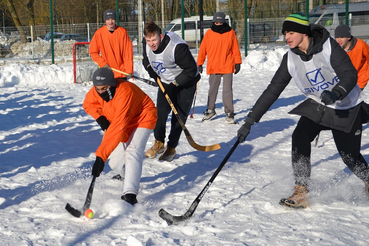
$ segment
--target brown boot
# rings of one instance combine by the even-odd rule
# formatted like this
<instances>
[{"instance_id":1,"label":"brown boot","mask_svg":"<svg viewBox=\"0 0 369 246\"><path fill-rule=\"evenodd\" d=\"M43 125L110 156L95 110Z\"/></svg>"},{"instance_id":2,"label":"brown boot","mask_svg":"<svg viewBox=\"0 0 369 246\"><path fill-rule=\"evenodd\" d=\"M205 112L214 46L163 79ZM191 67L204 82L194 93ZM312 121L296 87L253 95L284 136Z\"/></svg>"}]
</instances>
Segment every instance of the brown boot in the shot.
<instances>
[{"instance_id":1,"label":"brown boot","mask_svg":"<svg viewBox=\"0 0 369 246\"><path fill-rule=\"evenodd\" d=\"M173 160L176 155L176 153L175 148L172 148L167 146L166 150L159 158L159 160L163 161L167 161L169 162Z\"/></svg>"},{"instance_id":2,"label":"brown boot","mask_svg":"<svg viewBox=\"0 0 369 246\"><path fill-rule=\"evenodd\" d=\"M308 206L308 190L306 186L298 185L297 184L294 188L294 194L287 198L282 198L280 202L280 205L283 205L295 208L304 208Z\"/></svg>"},{"instance_id":3,"label":"brown boot","mask_svg":"<svg viewBox=\"0 0 369 246\"><path fill-rule=\"evenodd\" d=\"M151 159L156 157L157 154L160 154L164 152L164 143L157 140L155 140L155 142L153 146L148 150L146 151L145 155L146 157Z\"/></svg>"}]
</instances>

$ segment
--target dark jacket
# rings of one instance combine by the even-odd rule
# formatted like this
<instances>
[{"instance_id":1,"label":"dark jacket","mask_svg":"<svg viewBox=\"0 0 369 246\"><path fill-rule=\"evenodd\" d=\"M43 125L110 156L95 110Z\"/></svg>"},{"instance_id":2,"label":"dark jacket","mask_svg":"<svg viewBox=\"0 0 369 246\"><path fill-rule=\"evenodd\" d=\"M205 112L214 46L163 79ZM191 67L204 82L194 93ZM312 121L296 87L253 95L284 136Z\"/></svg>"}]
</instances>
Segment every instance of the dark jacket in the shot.
<instances>
[{"instance_id":1,"label":"dark jacket","mask_svg":"<svg viewBox=\"0 0 369 246\"><path fill-rule=\"evenodd\" d=\"M199 81L201 77L199 73L198 74L197 64L191 53L189 48L187 44L178 44L175 49L175 63L184 71L176 77L176 82L181 86L186 87L191 86L195 84ZM167 46L170 40L169 36L164 34L164 36L158 49L153 53L158 54L162 53ZM146 42L143 38L143 58L142 62L145 69L148 70L149 61L146 52Z\"/></svg>"},{"instance_id":2,"label":"dark jacket","mask_svg":"<svg viewBox=\"0 0 369 246\"><path fill-rule=\"evenodd\" d=\"M314 55L322 51L324 42L329 39L331 46L331 54L330 61L332 66L340 81L332 90L338 91L341 95L338 99L341 100L346 97L351 90L357 85L357 73L355 68L352 64L350 58L334 39L330 37L329 32L323 27L319 25L311 25L311 40L306 54L297 48L291 49L291 51L300 56L303 61L310 61ZM316 123L338 130L349 132L354 121L360 113L364 103L362 103L348 110L336 110L328 107L311 99L307 99L289 113L307 117ZM283 57L281 64L267 88L259 98L250 112L248 116L258 122L264 114L277 99L291 80L291 76L288 71L287 64L287 52Z\"/></svg>"}]
</instances>

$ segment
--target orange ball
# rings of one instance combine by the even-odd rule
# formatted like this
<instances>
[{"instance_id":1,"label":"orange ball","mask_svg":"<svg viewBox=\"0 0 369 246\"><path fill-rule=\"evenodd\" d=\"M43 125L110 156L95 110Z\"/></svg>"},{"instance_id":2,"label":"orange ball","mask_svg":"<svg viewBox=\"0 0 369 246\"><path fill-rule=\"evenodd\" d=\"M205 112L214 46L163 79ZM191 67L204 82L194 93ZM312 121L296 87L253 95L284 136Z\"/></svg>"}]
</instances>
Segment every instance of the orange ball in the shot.
<instances>
[{"instance_id":1,"label":"orange ball","mask_svg":"<svg viewBox=\"0 0 369 246\"><path fill-rule=\"evenodd\" d=\"M93 209L87 209L84 214L86 218L87 218L91 219L94 215L93 211L91 210Z\"/></svg>"}]
</instances>

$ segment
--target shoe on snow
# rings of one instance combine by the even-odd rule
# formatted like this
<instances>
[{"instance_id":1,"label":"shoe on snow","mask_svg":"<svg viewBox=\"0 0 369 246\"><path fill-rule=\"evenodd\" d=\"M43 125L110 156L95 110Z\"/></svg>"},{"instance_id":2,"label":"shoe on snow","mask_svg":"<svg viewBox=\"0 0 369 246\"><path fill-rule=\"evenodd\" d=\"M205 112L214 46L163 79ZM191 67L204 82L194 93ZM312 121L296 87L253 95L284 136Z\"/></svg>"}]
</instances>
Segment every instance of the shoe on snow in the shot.
<instances>
[{"instance_id":1,"label":"shoe on snow","mask_svg":"<svg viewBox=\"0 0 369 246\"><path fill-rule=\"evenodd\" d=\"M159 158L159 160L163 161L167 161L169 162L173 160L175 158L176 154L175 148L172 148L167 146L166 150L165 151Z\"/></svg>"},{"instance_id":2,"label":"shoe on snow","mask_svg":"<svg viewBox=\"0 0 369 246\"><path fill-rule=\"evenodd\" d=\"M137 204L135 203L139 203L138 202L136 198L136 195L134 194L126 194L122 196L121 195L121 199L131 204L132 205Z\"/></svg>"},{"instance_id":3,"label":"shoe on snow","mask_svg":"<svg viewBox=\"0 0 369 246\"><path fill-rule=\"evenodd\" d=\"M302 209L307 207L308 205L307 203L301 204L294 204L296 203L292 200L290 200L286 198L282 198L279 203L280 205L290 207L296 209Z\"/></svg>"},{"instance_id":4,"label":"shoe on snow","mask_svg":"<svg viewBox=\"0 0 369 246\"><path fill-rule=\"evenodd\" d=\"M216 114L215 110L213 110L207 109L204 113L205 116L203 117L202 121L208 121L215 117L216 115Z\"/></svg>"},{"instance_id":5,"label":"shoe on snow","mask_svg":"<svg viewBox=\"0 0 369 246\"><path fill-rule=\"evenodd\" d=\"M153 146L148 150L146 151L145 156L150 159L154 158L158 155L156 154L160 154L164 152L164 143L160 141L156 140L155 141L155 142Z\"/></svg>"},{"instance_id":6,"label":"shoe on snow","mask_svg":"<svg viewBox=\"0 0 369 246\"><path fill-rule=\"evenodd\" d=\"M230 124L236 124L236 122L234 118L235 114L233 113L227 113L226 116L225 123Z\"/></svg>"},{"instance_id":7,"label":"shoe on snow","mask_svg":"<svg viewBox=\"0 0 369 246\"><path fill-rule=\"evenodd\" d=\"M279 203L281 205L290 207L295 208L306 208L308 205L308 190L306 186L298 185L296 185L294 189L294 192L290 197L286 198L282 198Z\"/></svg>"}]
</instances>

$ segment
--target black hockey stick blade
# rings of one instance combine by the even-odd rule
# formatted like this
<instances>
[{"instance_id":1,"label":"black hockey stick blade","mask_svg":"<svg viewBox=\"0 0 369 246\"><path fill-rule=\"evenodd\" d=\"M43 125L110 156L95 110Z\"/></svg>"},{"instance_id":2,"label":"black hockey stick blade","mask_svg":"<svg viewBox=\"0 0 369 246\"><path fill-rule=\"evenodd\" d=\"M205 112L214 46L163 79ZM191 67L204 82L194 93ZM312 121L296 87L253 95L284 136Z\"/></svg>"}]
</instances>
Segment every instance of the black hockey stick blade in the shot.
<instances>
[{"instance_id":1,"label":"black hockey stick blade","mask_svg":"<svg viewBox=\"0 0 369 246\"><path fill-rule=\"evenodd\" d=\"M223 160L206 185L200 193L193 202L190 207L186 212L186 213L180 216L176 216L172 215L163 209L159 209L159 216L169 224L174 224L174 225L178 224L183 221L188 220L192 216L200 202L203 197L213 182L216 177L235 150L239 143L238 138L236 142Z\"/></svg>"},{"instance_id":2,"label":"black hockey stick blade","mask_svg":"<svg viewBox=\"0 0 369 246\"><path fill-rule=\"evenodd\" d=\"M94 175L90 185L86 198L84 205L82 209L82 212L74 208L68 203L67 203L65 208L69 213L75 217L79 218L86 210L90 207L92 198L93 191L96 178Z\"/></svg>"},{"instance_id":3,"label":"black hockey stick blade","mask_svg":"<svg viewBox=\"0 0 369 246\"><path fill-rule=\"evenodd\" d=\"M185 214L184 214L180 216L176 216L172 215L165 210L164 209L160 209L159 214L159 216L163 219L169 224L177 225L178 224L181 222L189 219L195 211L201 199L202 198L197 197ZM201 195L203 193L202 191Z\"/></svg>"},{"instance_id":4,"label":"black hockey stick blade","mask_svg":"<svg viewBox=\"0 0 369 246\"><path fill-rule=\"evenodd\" d=\"M65 208L69 213L75 217L79 218L82 214L82 212L74 208L68 203L67 203Z\"/></svg>"}]
</instances>

